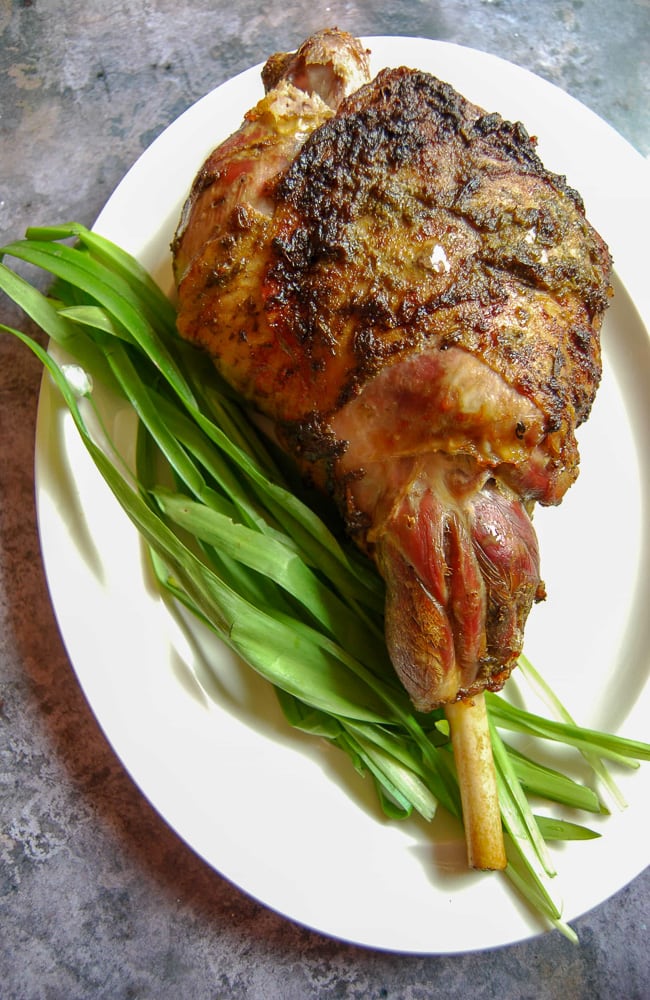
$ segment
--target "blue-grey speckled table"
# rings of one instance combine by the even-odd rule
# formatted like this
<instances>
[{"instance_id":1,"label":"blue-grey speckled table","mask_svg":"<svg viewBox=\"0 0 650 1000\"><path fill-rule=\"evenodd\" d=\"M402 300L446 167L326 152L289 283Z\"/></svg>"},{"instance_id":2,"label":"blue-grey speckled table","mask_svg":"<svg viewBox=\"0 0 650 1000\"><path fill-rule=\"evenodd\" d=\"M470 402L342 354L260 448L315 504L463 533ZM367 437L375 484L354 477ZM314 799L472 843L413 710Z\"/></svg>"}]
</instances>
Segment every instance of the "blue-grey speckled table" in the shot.
<instances>
[{"instance_id":1,"label":"blue-grey speckled table","mask_svg":"<svg viewBox=\"0 0 650 1000\"><path fill-rule=\"evenodd\" d=\"M0 343L0 994L6 998L210 998L298 1000L302 998L459 997L542 998L650 998L647 928L650 911L649 871L576 923L582 946L574 947L556 932L487 953L434 957L400 956L357 949L295 926L249 899L194 857L136 790L100 732L74 678L57 631L41 568L33 502L33 442L40 369L29 353L5 336ZM22 235L26 224L74 219L90 224L129 166L160 131L194 100L227 78L330 22L358 34L403 34L450 40L499 54L558 84L606 119L645 155L650 154L650 5L647 0L530 0L393 0L267 1L178 0L0 0L0 236L3 242ZM2 304L2 320L24 323Z\"/></svg>"}]
</instances>

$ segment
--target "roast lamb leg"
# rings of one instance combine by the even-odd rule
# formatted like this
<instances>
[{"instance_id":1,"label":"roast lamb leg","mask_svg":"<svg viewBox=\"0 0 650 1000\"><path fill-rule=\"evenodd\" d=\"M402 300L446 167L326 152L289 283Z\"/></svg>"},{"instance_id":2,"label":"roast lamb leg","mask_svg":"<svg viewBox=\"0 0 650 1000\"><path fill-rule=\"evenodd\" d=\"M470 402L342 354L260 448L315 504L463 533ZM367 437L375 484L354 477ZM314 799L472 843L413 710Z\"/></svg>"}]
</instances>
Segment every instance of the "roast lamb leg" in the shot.
<instances>
[{"instance_id":1,"label":"roast lamb leg","mask_svg":"<svg viewBox=\"0 0 650 1000\"><path fill-rule=\"evenodd\" d=\"M587 221L580 196L542 164L524 127L481 110L431 74L405 68L383 71L370 81L367 54L356 39L332 29L309 38L296 53L272 56L263 73L267 94L247 115L240 130L215 150L198 173L180 221L173 247L181 336L205 348L227 380L273 422L278 437L311 482L334 497L351 537L375 562L386 583L386 637L391 659L418 712L446 706L461 786L470 865L498 869L506 864L483 692L502 688L522 649L524 626L532 604L544 596L537 541L531 519L534 504L558 504L579 471L575 429L587 418L600 378L599 330L610 293L608 248Z\"/></svg>"}]
</instances>

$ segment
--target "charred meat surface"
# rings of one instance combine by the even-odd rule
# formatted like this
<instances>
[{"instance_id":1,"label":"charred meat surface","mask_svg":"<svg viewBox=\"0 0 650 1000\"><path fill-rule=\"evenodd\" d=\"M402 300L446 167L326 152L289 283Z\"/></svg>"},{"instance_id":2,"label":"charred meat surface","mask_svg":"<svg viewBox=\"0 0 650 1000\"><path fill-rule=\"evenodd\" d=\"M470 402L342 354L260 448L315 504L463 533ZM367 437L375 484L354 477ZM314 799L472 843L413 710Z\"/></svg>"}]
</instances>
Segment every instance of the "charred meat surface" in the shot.
<instances>
[{"instance_id":1,"label":"charred meat surface","mask_svg":"<svg viewBox=\"0 0 650 1000\"><path fill-rule=\"evenodd\" d=\"M350 534L375 561L387 584L386 637L394 666L417 708L424 711L504 685L522 647L524 626L532 603L545 595L531 514L535 503L558 504L579 471L575 430L589 415L601 372L599 331L610 293L608 249L587 221L580 197L562 178L546 170L523 126L487 113L430 74L405 68L386 70L370 81L366 53L352 37L332 30L310 38L296 54L273 56L263 72L267 93L236 133L213 152L197 176L173 245L181 335L208 350L224 377L275 423L278 436L311 479L335 498Z\"/></svg>"}]
</instances>

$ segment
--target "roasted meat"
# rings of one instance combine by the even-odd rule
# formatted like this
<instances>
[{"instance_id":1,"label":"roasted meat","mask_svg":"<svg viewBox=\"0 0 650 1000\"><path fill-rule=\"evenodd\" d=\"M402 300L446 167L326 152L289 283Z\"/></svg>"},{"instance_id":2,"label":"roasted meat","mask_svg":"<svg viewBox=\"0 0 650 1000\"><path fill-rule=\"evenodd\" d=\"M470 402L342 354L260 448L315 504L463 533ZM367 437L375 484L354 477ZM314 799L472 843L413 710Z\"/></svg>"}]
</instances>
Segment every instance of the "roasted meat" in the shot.
<instances>
[{"instance_id":1,"label":"roasted meat","mask_svg":"<svg viewBox=\"0 0 650 1000\"><path fill-rule=\"evenodd\" d=\"M386 582L386 637L392 660L417 709L425 711L502 687L522 649L524 624L533 602L545 596L531 514L535 504L557 504L578 474L577 426L588 417L601 374L599 331L610 292L608 248L587 221L580 196L560 177L545 169L525 128L472 105L449 85L427 73L403 68L382 71L370 81L366 53L350 35L330 30L308 40L296 54L272 56L262 75L268 91L234 136L217 148L197 176L173 243L181 335L208 350L223 376L274 423L278 437L311 480L335 499L350 534L375 561Z\"/></svg>"},{"instance_id":2,"label":"roasted meat","mask_svg":"<svg viewBox=\"0 0 650 1000\"><path fill-rule=\"evenodd\" d=\"M215 150L197 177L174 243L181 335L207 348L226 378L273 420L283 443L320 486L334 494L351 535L374 557L387 583L387 637L393 660L417 707L425 710L489 686L501 686L521 649L523 625L532 602L543 594L536 541L529 514L533 503L557 504L578 473L575 429L588 415L600 375L599 329L609 293L609 253L586 219L579 195L544 168L524 128L478 109L432 75L405 69L384 71L368 84L366 55L350 36L330 31L307 41L298 54L271 57L263 76L271 88L237 134Z\"/></svg>"}]
</instances>

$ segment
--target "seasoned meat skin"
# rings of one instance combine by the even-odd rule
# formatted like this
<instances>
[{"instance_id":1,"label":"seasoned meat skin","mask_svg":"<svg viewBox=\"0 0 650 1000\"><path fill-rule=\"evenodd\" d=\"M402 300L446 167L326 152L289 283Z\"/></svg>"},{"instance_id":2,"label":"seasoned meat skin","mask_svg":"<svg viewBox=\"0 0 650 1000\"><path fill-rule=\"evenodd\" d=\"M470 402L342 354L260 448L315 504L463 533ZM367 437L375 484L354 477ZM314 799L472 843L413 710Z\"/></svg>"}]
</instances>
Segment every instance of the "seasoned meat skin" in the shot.
<instances>
[{"instance_id":1,"label":"seasoned meat skin","mask_svg":"<svg viewBox=\"0 0 650 1000\"><path fill-rule=\"evenodd\" d=\"M586 220L580 196L560 177L546 170L523 126L486 113L430 74L403 68L383 72L310 121L267 114L284 90L305 79L297 56L274 57L264 73L271 90L246 127L264 122L266 145L244 139L249 172L234 191L228 171L241 166L242 135L214 152L210 198L218 207L212 225L190 222L201 193L192 192L175 245L180 333L208 350L227 379L275 423L279 437L313 481L335 497L351 535L374 558L387 583L386 633L395 669L420 710L503 685L521 650L524 624L533 601L543 597L537 542L529 516L535 502L557 504L579 472L575 429L589 414L601 373L599 330L610 293L608 248Z\"/></svg>"},{"instance_id":2,"label":"seasoned meat skin","mask_svg":"<svg viewBox=\"0 0 650 1000\"><path fill-rule=\"evenodd\" d=\"M586 221L579 196L542 166L523 128L481 113L447 85L426 74L403 70L387 71L344 103L336 117L317 131L281 181L276 197L275 233L266 309L274 337L303 354L311 366L295 383L296 401L286 383L277 394L285 421L295 421L298 436L308 413L328 414L340 408L386 365L424 349L459 347L478 357L544 413L550 453L560 478L576 473L572 429L587 417L600 375L599 339L593 335L607 301L608 251ZM536 499L558 500L565 488L556 492Z\"/></svg>"},{"instance_id":3,"label":"seasoned meat skin","mask_svg":"<svg viewBox=\"0 0 650 1000\"><path fill-rule=\"evenodd\" d=\"M263 219L273 213L273 183L295 156L308 135L331 115L343 99L369 79L368 53L354 37L329 28L307 39L296 53L279 53L269 59L262 72L266 95L246 116L241 128L212 152L195 178L172 244L174 270L177 283L183 279L189 266L208 240L214 237L221 239L234 229L235 233L251 225L249 214L252 210Z\"/></svg>"}]
</instances>

